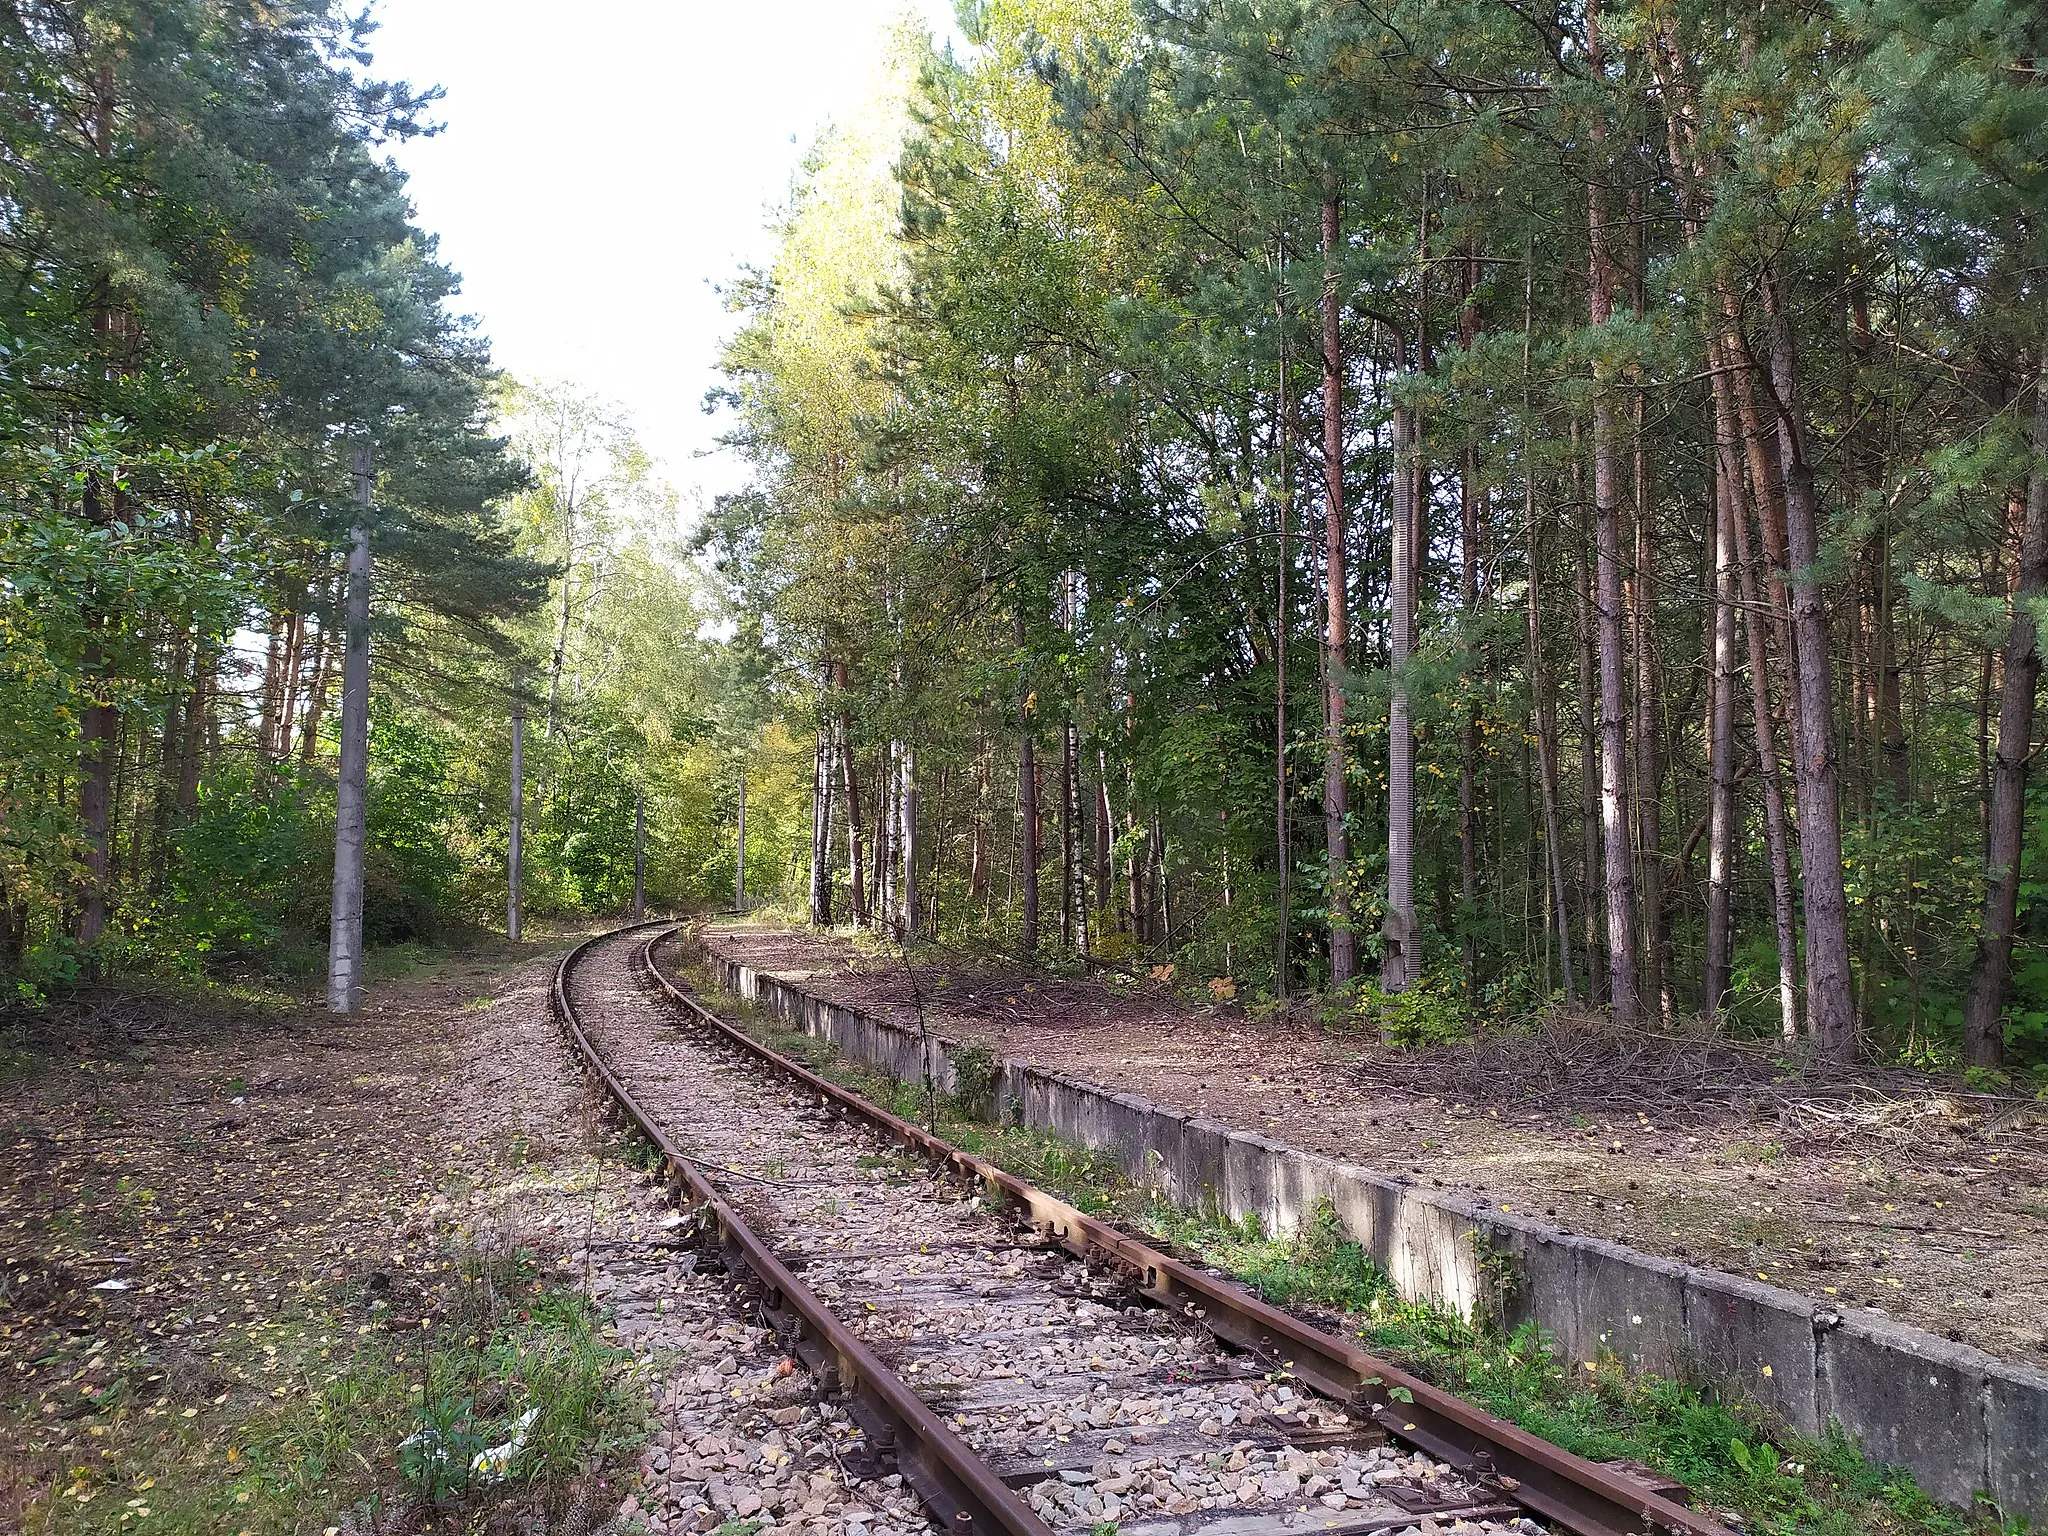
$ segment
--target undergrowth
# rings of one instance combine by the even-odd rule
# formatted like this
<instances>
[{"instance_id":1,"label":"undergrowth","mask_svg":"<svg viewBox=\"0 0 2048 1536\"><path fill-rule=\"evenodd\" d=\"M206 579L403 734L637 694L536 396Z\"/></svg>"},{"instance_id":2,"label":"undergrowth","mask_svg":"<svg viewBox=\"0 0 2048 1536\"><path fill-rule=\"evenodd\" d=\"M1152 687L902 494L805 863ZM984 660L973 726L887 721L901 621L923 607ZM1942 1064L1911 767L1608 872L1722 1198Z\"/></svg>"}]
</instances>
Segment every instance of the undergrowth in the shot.
<instances>
[{"instance_id":1,"label":"undergrowth","mask_svg":"<svg viewBox=\"0 0 2048 1536\"><path fill-rule=\"evenodd\" d=\"M286 1532L386 1528L401 1505L407 1529L481 1529L499 1506L539 1513L550 1527L572 1502L589 1500L591 1471L630 1452L646 1432L646 1395L631 1373L631 1356L603 1340L601 1319L586 1298L543 1281L529 1252L465 1255L428 1326L404 1331L364 1328L348 1351L329 1345L345 1316L311 1310L273 1326L265 1354L286 1359L286 1391L244 1403L224 1394L210 1404L179 1411L165 1400L115 1399L98 1418L90 1456L75 1453L24 1514L22 1530L56 1536L182 1536L189 1532ZM514 1447L498 1461L473 1466L480 1453Z\"/></svg>"},{"instance_id":2,"label":"undergrowth","mask_svg":"<svg viewBox=\"0 0 2048 1536\"><path fill-rule=\"evenodd\" d=\"M1230 1275L1276 1305L1308 1309L1325 1328L1349 1332L1368 1350L1574 1453L1595 1460L1636 1459L1691 1488L1696 1507L1721 1511L1735 1526L1764 1536L2020 1536L2024 1523L2004 1522L1988 1507L1965 1514L1938 1504L1900 1470L1872 1465L1836 1426L1822 1440L1811 1440L1693 1383L1631 1374L1611 1355L1592 1362L1561 1362L1547 1333L1530 1323L1510 1331L1469 1322L1439 1305L1403 1301L1384 1272L1344 1232L1333 1208L1325 1201L1305 1228L1294 1234L1268 1235L1254 1216L1240 1222L1183 1211L1129 1180L1108 1158L1041 1132L981 1122L962 1105L941 1099L933 1116L922 1088L845 1060L831 1047L717 987L707 970L685 968L698 990L756 1038L904 1118L926 1123L943 1138L1087 1210L1163 1242L1184 1258Z\"/></svg>"}]
</instances>

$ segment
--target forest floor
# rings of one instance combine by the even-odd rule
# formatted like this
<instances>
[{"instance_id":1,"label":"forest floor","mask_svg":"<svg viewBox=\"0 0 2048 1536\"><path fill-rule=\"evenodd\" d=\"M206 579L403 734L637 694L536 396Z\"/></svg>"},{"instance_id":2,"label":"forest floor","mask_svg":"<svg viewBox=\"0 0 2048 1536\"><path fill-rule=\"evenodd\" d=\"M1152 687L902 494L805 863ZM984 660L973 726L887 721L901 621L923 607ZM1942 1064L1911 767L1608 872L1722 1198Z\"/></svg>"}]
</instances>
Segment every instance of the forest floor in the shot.
<instances>
[{"instance_id":1,"label":"forest floor","mask_svg":"<svg viewBox=\"0 0 2048 1536\"><path fill-rule=\"evenodd\" d=\"M915 992L904 962L841 937L775 925L719 923L705 937L721 954L888 1019L914 1020L919 992L934 1030L986 1042L1006 1055L1400 1177L1487 1194L1504 1207L1543 1215L1561 1227L1874 1310L2008 1359L2048 1365L2048 1106L2029 1098L1964 1091L1957 1081L1903 1070L1824 1071L1777 1062L1774 1049L1679 1032L1621 1038L1595 1018L1562 1016L1462 1045L1388 1050L1369 1031L1294 1018L1253 1019L1232 1002L1195 1002L1154 980L1028 974L938 953L918 957Z\"/></svg>"},{"instance_id":2,"label":"forest floor","mask_svg":"<svg viewBox=\"0 0 2048 1536\"><path fill-rule=\"evenodd\" d=\"M393 1533L433 1528L579 1530L612 1519L649 1418L643 1371L601 1309L613 1257L660 1240L666 1206L627 1146L594 1133L587 1089L559 1040L547 1006L552 957L505 945L428 958L373 981L361 1012L335 1020L313 999L207 990L104 987L0 1028L0 1530L134 1534L193 1530ZM524 1403L545 1404L511 1480L494 1488L468 1476L469 1453L507 1435ZM424 1418L442 1425L450 1455L403 1444Z\"/></svg>"}]
</instances>

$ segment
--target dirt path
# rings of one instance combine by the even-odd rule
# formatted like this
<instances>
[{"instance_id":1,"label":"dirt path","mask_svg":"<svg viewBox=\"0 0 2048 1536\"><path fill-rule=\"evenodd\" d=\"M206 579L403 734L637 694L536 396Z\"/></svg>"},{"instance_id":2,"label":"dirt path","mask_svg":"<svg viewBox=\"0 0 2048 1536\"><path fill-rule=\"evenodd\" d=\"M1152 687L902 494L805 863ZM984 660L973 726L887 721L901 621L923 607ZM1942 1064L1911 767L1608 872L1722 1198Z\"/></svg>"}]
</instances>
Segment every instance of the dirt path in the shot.
<instances>
[{"instance_id":1,"label":"dirt path","mask_svg":"<svg viewBox=\"0 0 2048 1536\"><path fill-rule=\"evenodd\" d=\"M2025 1101L1965 1093L1900 1072L1821 1081L1787 1076L1764 1055L1685 1041L1643 1050L1570 1026L1489 1050L1386 1051L1368 1037L1299 1021L1252 1021L1232 1004L1192 1005L1159 983L1065 979L980 969L951 959L917 966L917 985L937 1029L986 1040L1005 1054L1410 1179L1477 1191L1575 1230L1869 1308L2010 1359L2048 1365L2048 1109ZM849 1005L901 1020L915 1017L912 981L899 959L861 955L847 940L786 928L721 924L706 936L723 954Z\"/></svg>"}]
</instances>

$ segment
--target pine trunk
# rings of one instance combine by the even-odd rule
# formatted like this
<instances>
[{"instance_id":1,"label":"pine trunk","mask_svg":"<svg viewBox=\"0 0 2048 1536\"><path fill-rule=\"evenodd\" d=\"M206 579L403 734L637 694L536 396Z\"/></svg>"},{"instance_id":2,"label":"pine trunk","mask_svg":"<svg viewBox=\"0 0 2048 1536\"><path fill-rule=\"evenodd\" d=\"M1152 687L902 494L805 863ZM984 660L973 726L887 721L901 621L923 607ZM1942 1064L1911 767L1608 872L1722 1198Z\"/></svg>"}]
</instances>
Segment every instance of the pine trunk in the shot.
<instances>
[{"instance_id":1,"label":"pine trunk","mask_svg":"<svg viewBox=\"0 0 2048 1536\"><path fill-rule=\"evenodd\" d=\"M1342 394L1341 308L1338 290L1340 253L1340 201L1333 191L1322 204L1321 217L1325 267L1322 292L1322 379L1325 497L1326 628L1324 642L1325 740L1324 800L1330 928L1331 980L1338 987L1348 983L1357 972L1355 935L1352 931L1349 892L1348 792L1346 763L1344 674L1348 665L1348 626L1345 522L1343 491L1345 451Z\"/></svg>"},{"instance_id":2,"label":"pine trunk","mask_svg":"<svg viewBox=\"0 0 2048 1536\"><path fill-rule=\"evenodd\" d=\"M1816 566L1820 556L1818 512L1806 443L1800 385L1789 322L1780 297L1771 316L1773 382L1777 398L1779 449L1783 466L1798 704L1794 759L1804 923L1808 1020L1817 1049L1836 1060L1853 1060L1859 1045L1853 1004L1834 733L1834 690L1828 618Z\"/></svg>"},{"instance_id":3,"label":"pine trunk","mask_svg":"<svg viewBox=\"0 0 2048 1536\"><path fill-rule=\"evenodd\" d=\"M1391 560L1388 616L1392 683L1390 696L1387 853L1388 885L1380 985L1384 992L1399 994L1419 978L1421 945L1414 905L1413 878L1414 832L1414 738L1403 671L1413 647L1415 551L1415 425L1412 411L1397 403L1393 412L1394 503L1391 519ZM1394 348L1396 368L1404 364L1399 336Z\"/></svg>"},{"instance_id":4,"label":"pine trunk","mask_svg":"<svg viewBox=\"0 0 2048 1536\"><path fill-rule=\"evenodd\" d=\"M1714 573L1708 745L1710 788L1703 1008L1711 1016L1724 1011L1730 990L1732 969L1732 893L1736 806L1734 749L1735 619L1734 523L1736 490L1727 471L1731 454L1723 452L1713 467L1713 525L1710 531Z\"/></svg>"},{"instance_id":5,"label":"pine trunk","mask_svg":"<svg viewBox=\"0 0 2048 1536\"><path fill-rule=\"evenodd\" d=\"M1709 345L1709 364L1715 380L1717 476L1727 489L1750 684L1752 725L1763 791L1763 816L1767 855L1771 873L1773 922L1779 962L1781 1033L1786 1042L1796 1040L1799 1030L1797 971L1798 954L1787 818L1769 690L1768 628L1773 627L1761 598L1743 493L1742 468L1738 442L1737 393L1732 382L1736 364L1724 341Z\"/></svg>"},{"instance_id":6,"label":"pine trunk","mask_svg":"<svg viewBox=\"0 0 2048 1536\"><path fill-rule=\"evenodd\" d=\"M1027 962L1036 959L1040 937L1039 882L1040 849L1037 771L1032 733L1032 698L1022 674L1026 636L1024 619L1020 609L1013 617L1013 636L1019 659L1019 787L1021 835L1020 864L1022 915L1021 951Z\"/></svg>"},{"instance_id":7,"label":"pine trunk","mask_svg":"<svg viewBox=\"0 0 2048 1536\"><path fill-rule=\"evenodd\" d=\"M508 806L507 895L507 935L510 942L519 943L522 933L523 891L524 769L525 712L522 679L515 676L511 723Z\"/></svg>"},{"instance_id":8,"label":"pine trunk","mask_svg":"<svg viewBox=\"0 0 2048 1536\"><path fill-rule=\"evenodd\" d=\"M2048 585L2048 351L2044 359L2037 381L2033 462L2027 482L2007 640L2003 652L1996 754L1992 771L1987 850L1987 892L1965 1016L1964 1058L1971 1066L1998 1067L2004 1056L2003 1010L2009 982L2020 885L2027 777L2038 683L2042 665L2033 606Z\"/></svg>"}]
</instances>

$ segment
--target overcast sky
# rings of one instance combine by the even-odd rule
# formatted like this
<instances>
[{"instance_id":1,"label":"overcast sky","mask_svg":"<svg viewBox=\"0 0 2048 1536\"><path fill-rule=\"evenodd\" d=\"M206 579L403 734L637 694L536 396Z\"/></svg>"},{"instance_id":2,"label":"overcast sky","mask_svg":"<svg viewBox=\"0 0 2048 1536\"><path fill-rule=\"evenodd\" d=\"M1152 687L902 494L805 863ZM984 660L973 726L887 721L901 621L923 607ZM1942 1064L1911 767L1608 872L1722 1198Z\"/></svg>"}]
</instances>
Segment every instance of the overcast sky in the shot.
<instances>
[{"instance_id":1,"label":"overcast sky","mask_svg":"<svg viewBox=\"0 0 2048 1536\"><path fill-rule=\"evenodd\" d=\"M441 236L441 254L464 278L463 306L481 320L499 365L524 378L568 379L622 401L684 496L733 489L742 476L726 458L701 458L717 428L701 411L719 341L733 323L715 290L745 261L764 263L773 250L763 224L821 125L853 111L870 85L882 35L906 12L950 36L951 0L396 0L378 0L375 73L447 90L437 113L446 131L398 150L423 227Z\"/></svg>"}]
</instances>

